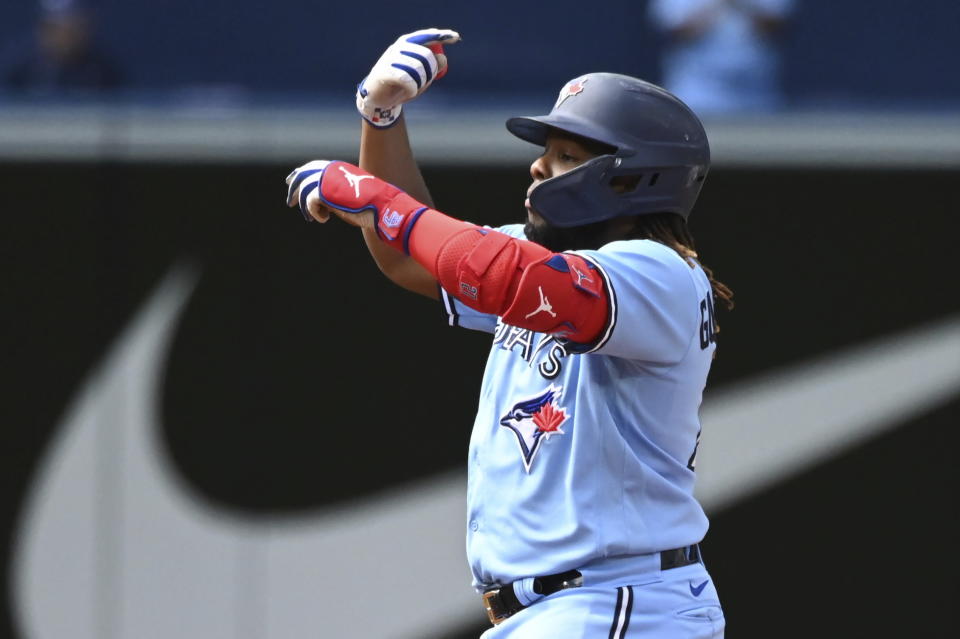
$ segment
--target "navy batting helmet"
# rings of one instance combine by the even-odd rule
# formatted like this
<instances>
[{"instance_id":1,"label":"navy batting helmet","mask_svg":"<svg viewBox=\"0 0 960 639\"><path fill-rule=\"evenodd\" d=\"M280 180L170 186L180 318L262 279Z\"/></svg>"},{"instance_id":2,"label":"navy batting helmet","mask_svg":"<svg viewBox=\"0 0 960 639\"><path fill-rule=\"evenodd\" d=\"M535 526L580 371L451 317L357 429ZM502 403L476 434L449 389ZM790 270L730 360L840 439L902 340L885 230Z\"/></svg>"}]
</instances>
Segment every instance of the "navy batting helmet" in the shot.
<instances>
[{"instance_id":1,"label":"navy batting helmet","mask_svg":"<svg viewBox=\"0 0 960 639\"><path fill-rule=\"evenodd\" d=\"M700 121L690 108L669 92L649 82L623 75L607 73L591 73L566 83L549 115L511 118L506 122L507 129L521 139L543 146L551 128L588 138L613 147L616 152L594 158L566 173L543 181L530 194L531 206L549 222L558 227L578 226L619 216L671 212L687 218L696 200L709 168L710 155L706 134ZM611 181L620 176L632 176L627 189L615 189Z\"/></svg>"}]
</instances>

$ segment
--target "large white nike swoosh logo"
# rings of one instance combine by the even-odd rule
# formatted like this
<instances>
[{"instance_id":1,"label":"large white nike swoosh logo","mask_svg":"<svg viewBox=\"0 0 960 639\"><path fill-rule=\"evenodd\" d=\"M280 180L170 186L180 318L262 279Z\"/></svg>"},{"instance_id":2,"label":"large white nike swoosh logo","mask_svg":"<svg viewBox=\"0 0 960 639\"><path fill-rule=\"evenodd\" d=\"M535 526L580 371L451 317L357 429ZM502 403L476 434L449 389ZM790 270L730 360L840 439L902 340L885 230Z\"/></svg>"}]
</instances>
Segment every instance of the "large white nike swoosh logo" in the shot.
<instances>
[{"instance_id":1,"label":"large white nike swoosh logo","mask_svg":"<svg viewBox=\"0 0 960 639\"><path fill-rule=\"evenodd\" d=\"M470 587L464 555L465 479L461 472L443 476L312 516L255 522L226 515L193 497L166 461L157 423L157 391L165 355L178 317L194 285L195 275L182 269L172 274L122 335L68 411L31 487L17 535L13 580L17 617L26 639L262 639L364 637L395 639L440 635L485 617ZM942 401L960 391L960 317L947 322L824 361L780 372L711 396L704 413L704 443L698 463L701 496L709 510L719 508Z\"/></svg>"},{"instance_id":2,"label":"large white nike swoosh logo","mask_svg":"<svg viewBox=\"0 0 960 639\"><path fill-rule=\"evenodd\" d=\"M247 522L218 511L191 495L166 458L157 416L159 382L173 329L197 278L182 269L169 277L116 343L67 413L34 479L16 541L13 582L17 616L26 639L270 639L314 637L424 637L425 621L437 633L486 617L473 590L464 554L465 480L458 472L312 516Z\"/></svg>"},{"instance_id":3,"label":"large white nike swoosh logo","mask_svg":"<svg viewBox=\"0 0 960 639\"><path fill-rule=\"evenodd\" d=\"M708 510L718 510L791 476L945 402L960 393L960 314L939 322L855 348L819 360L762 375L710 395L704 405L702 438L697 463L697 496Z\"/></svg>"}]
</instances>

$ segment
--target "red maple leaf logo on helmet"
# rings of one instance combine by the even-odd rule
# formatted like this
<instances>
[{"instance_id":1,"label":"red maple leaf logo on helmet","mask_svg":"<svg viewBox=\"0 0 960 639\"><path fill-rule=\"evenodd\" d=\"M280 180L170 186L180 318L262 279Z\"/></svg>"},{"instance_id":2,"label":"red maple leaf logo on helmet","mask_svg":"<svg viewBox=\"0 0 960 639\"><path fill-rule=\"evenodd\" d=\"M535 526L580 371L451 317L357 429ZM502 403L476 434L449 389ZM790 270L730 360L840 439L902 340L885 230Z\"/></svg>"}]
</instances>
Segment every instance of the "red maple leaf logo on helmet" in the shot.
<instances>
[{"instance_id":1,"label":"red maple leaf logo on helmet","mask_svg":"<svg viewBox=\"0 0 960 639\"><path fill-rule=\"evenodd\" d=\"M565 409L561 408L557 409L552 403L547 403L536 413L531 418L541 432L547 433L560 432L559 427L567 420L568 416Z\"/></svg>"},{"instance_id":2,"label":"red maple leaf logo on helmet","mask_svg":"<svg viewBox=\"0 0 960 639\"><path fill-rule=\"evenodd\" d=\"M561 105L569 97L577 95L583 92L585 84L589 78L584 78L582 79L578 79L570 83L563 88L554 107L554 109Z\"/></svg>"},{"instance_id":3,"label":"red maple leaf logo on helmet","mask_svg":"<svg viewBox=\"0 0 960 639\"><path fill-rule=\"evenodd\" d=\"M585 84L587 80L585 79L581 79L575 81L568 85L567 90L568 95L576 95L582 92L584 89Z\"/></svg>"}]
</instances>

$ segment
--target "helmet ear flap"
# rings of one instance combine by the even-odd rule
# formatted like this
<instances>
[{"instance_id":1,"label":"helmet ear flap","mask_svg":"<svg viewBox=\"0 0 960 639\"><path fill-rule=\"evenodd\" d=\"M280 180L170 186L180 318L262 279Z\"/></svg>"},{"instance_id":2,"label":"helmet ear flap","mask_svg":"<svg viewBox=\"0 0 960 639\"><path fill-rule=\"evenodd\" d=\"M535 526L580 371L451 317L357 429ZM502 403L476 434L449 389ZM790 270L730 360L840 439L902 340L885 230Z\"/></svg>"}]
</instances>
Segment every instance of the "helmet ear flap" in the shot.
<instances>
[{"instance_id":1,"label":"helmet ear flap","mask_svg":"<svg viewBox=\"0 0 960 639\"><path fill-rule=\"evenodd\" d=\"M563 228L583 225L601 221L615 217L621 213L616 204L615 194L608 184L613 176L613 169L618 165L618 159L611 155L604 155L591 159L570 171L543 181L530 192L531 207L552 225Z\"/></svg>"},{"instance_id":2,"label":"helmet ear flap","mask_svg":"<svg viewBox=\"0 0 960 639\"><path fill-rule=\"evenodd\" d=\"M588 224L624 215L638 215L658 213L677 213L686 219L697 198L708 170L707 165L681 166L653 166L642 158L606 155L596 157L565 173L542 182L530 192L531 207L546 220L557 227L570 227Z\"/></svg>"}]
</instances>

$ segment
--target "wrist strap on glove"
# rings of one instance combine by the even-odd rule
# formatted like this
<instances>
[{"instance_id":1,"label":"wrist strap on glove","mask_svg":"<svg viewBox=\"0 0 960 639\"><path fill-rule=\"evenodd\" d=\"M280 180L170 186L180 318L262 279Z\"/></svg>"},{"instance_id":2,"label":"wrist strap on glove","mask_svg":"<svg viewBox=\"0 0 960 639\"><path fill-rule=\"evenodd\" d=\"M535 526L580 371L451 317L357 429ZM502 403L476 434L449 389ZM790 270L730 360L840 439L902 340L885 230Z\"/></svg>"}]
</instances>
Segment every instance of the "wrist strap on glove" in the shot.
<instances>
[{"instance_id":1,"label":"wrist strap on glove","mask_svg":"<svg viewBox=\"0 0 960 639\"><path fill-rule=\"evenodd\" d=\"M377 128L388 128L396 124L399 119L402 112L402 104L398 104L390 107L381 107L375 106L367 101L368 92L364 85L366 78L357 86L356 103L357 110L360 114L368 123Z\"/></svg>"}]
</instances>

